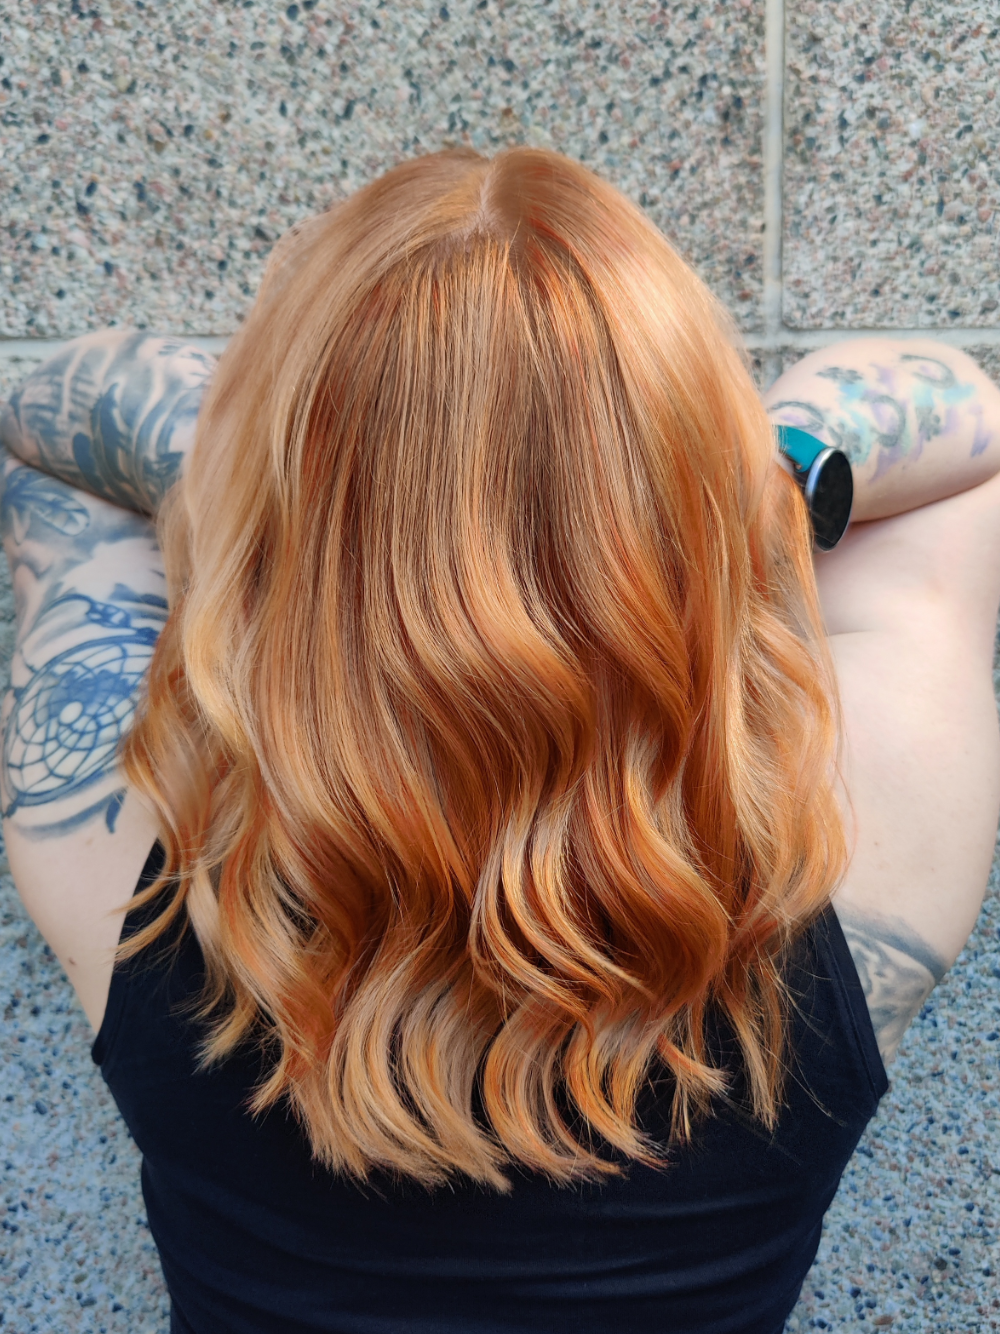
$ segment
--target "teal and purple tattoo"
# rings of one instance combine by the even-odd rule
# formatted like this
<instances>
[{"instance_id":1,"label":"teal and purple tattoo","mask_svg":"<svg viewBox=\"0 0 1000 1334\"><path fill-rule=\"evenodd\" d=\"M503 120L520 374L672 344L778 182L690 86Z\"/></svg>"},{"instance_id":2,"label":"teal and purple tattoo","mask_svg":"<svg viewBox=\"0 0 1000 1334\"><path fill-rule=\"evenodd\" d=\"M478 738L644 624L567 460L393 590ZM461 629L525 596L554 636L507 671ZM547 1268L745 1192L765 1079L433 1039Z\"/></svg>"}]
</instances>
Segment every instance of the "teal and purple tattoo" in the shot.
<instances>
[{"instance_id":1,"label":"teal and purple tattoo","mask_svg":"<svg viewBox=\"0 0 1000 1334\"><path fill-rule=\"evenodd\" d=\"M902 352L895 358L895 365L873 360L867 373L851 367L828 366L814 374L836 386L836 404L826 406L800 398L784 399L770 404L769 412L786 424L795 426L829 441L847 455L855 469L863 468L875 454L874 481L904 458L918 459L928 441L958 431L963 415L973 420L971 456L983 453L993 437L983 424L983 414L975 386L960 379L953 369L937 357Z\"/></svg>"}]
</instances>

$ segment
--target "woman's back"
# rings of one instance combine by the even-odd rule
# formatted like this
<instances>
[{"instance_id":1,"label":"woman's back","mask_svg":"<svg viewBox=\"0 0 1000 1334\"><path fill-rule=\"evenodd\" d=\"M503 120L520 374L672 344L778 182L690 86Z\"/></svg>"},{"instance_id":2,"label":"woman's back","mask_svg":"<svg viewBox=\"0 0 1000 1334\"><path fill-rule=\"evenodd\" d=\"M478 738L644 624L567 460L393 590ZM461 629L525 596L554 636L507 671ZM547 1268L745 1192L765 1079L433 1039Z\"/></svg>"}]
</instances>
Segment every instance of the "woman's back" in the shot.
<instances>
[{"instance_id":1,"label":"woman's back","mask_svg":"<svg viewBox=\"0 0 1000 1334\"><path fill-rule=\"evenodd\" d=\"M555 1189L542 1175L518 1171L508 1196L468 1181L434 1192L377 1172L364 1188L332 1176L314 1163L306 1136L285 1107L252 1118L245 1104L267 1067L267 1052L251 1046L210 1071L197 1070L197 1032L187 1014L204 981L200 950L188 931L175 949L155 947L117 972L94 1055L142 1154L145 1204L170 1291L177 1334L220 1329L246 1334L352 1331L385 1334L422 1329L445 1332L532 1330L589 1334L670 1329L678 1334L777 1334L795 1302L840 1176L887 1084L860 985L835 913L827 909L802 940L787 974L794 1010L791 1045L794 1055L786 1105L773 1134L754 1120L745 1082L737 1082L696 1130L692 1144L672 1151L665 1171L610 1155L625 1166L625 1178ZM663 1070L639 1101L641 1122L661 1144L669 1140L669 1075ZM712 1055L724 1066L738 1066L739 1048L723 1021L712 1026ZM139 884L150 884L163 862L156 845Z\"/></svg>"},{"instance_id":2,"label":"woman's back","mask_svg":"<svg viewBox=\"0 0 1000 1334\"><path fill-rule=\"evenodd\" d=\"M5 439L27 464L8 463L4 532L19 594L19 642L5 714L4 829L18 890L79 991L99 1035L95 1052L146 1157L145 1188L171 1289L194 1329L262 1327L306 1289L331 1296L301 1328L380 1328L378 1310L420 1302L398 1259L408 1255L460 1328L545 1327L546 1284L596 1329L615 1325L602 1291L680 1329L772 1330L790 1309L844 1164L886 1085L881 1063L965 941L982 898L999 801L990 655L1000 584L1000 467L1000 395L965 357L935 345L849 344L801 364L772 391L771 415L853 451L859 524L815 568L829 646L814 637L818 617L803 509L774 460L770 428L701 291L634 219L622 262L636 300L624 310L602 229L589 260L542 228L537 255L493 244L528 206L516 191L485 217L490 270L517 318L496 334L491 286L445 287L434 265L411 284L397 264L359 298L342 288L338 344L280 304L296 281L314 322L330 318L312 267L279 267L270 292L289 344L313 336L336 367L274 374L268 306L240 346L260 348L261 383L240 379L238 348L200 423L199 467L184 480L188 547L171 528L172 615L166 634L163 566L150 523L118 506L155 509L188 449L206 367L182 349L133 335L96 335L31 382L4 421ZM172 901L180 915L111 977L126 902L157 838L173 852L177 883L128 918L129 928ZM59 416L83 379L161 433L88 442ZM844 811L854 850L843 877L827 650L843 702ZM154 644L157 652L126 788L114 757ZM496 1271L493 1290L481 1270L462 1312L442 1273L457 1255ZM511 340L509 364L469 346L461 293L477 298L478 337ZM344 1167L375 1182L402 1168L407 1188L383 1202L328 1170ZM335 227L317 221L305 251L340 276ZM888 447L876 421L891 381L908 424ZM447 214L441 273L466 253L460 215ZM202 980L215 1002L208 1031L193 1022ZM172 973L163 943L188 923ZM489 1189L506 1160L511 1193ZM340 1228L337 1282L327 1241ZM595 1185L600 1163L625 1169Z\"/></svg>"}]
</instances>

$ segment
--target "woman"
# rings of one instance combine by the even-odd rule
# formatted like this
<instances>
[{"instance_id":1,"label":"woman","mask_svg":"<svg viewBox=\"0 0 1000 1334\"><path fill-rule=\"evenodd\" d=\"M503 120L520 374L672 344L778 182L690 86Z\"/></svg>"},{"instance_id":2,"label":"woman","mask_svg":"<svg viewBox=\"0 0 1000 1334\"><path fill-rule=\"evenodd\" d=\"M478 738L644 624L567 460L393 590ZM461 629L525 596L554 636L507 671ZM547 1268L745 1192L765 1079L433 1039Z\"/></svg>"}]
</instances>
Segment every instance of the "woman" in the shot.
<instances>
[{"instance_id":1,"label":"woman","mask_svg":"<svg viewBox=\"0 0 1000 1334\"><path fill-rule=\"evenodd\" d=\"M805 358L760 402L717 303L636 208L583 168L548 152L514 149L493 159L453 151L408 162L289 236L275 255L256 305L217 366L182 345L129 332L89 335L27 379L6 413L5 541L18 595L18 639L4 716L3 823L14 881L98 1031L93 1053L144 1156L143 1187L179 1331L623 1330L778 1332L795 1301L841 1173L887 1085L884 1062L971 932L985 889L1000 801L991 654L1000 590L1000 393L961 352L930 342L850 341ZM851 454L856 522L836 551L815 558L803 497L776 455L772 423L797 426Z\"/></svg>"}]
</instances>

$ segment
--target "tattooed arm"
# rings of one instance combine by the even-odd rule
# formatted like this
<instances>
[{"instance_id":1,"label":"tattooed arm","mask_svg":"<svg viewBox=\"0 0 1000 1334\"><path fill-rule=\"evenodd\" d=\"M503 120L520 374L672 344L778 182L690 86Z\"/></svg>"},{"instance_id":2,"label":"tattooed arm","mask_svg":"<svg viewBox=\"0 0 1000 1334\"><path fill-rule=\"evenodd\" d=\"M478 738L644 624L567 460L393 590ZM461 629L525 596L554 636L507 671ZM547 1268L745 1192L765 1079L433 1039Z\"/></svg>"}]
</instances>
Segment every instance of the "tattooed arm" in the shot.
<instances>
[{"instance_id":1,"label":"tattooed arm","mask_svg":"<svg viewBox=\"0 0 1000 1334\"><path fill-rule=\"evenodd\" d=\"M0 517L5 552L11 567L17 619L10 688L2 705L3 746L0 761L0 793L5 830L32 841L57 837L89 822L102 821L112 833L123 798L116 751L132 720L137 693L167 613L163 567L152 521L89 495L10 458L5 462Z\"/></svg>"},{"instance_id":2,"label":"tattooed arm","mask_svg":"<svg viewBox=\"0 0 1000 1334\"><path fill-rule=\"evenodd\" d=\"M848 453L854 474L855 496L853 519L860 522L897 514L970 488L1000 472L1000 391L969 356L957 349L929 339L854 338L812 353L785 372L764 396L774 424L797 426Z\"/></svg>"},{"instance_id":3,"label":"tattooed arm","mask_svg":"<svg viewBox=\"0 0 1000 1334\"><path fill-rule=\"evenodd\" d=\"M886 1065L892 1060L906 1029L919 1012L926 998L948 971L948 962L901 917L889 918L869 912L841 899L836 901L837 914L861 981L880 1052Z\"/></svg>"},{"instance_id":4,"label":"tattooed arm","mask_svg":"<svg viewBox=\"0 0 1000 1334\"><path fill-rule=\"evenodd\" d=\"M180 475L183 462L193 444L195 422L203 393L214 368L214 359L195 348L174 340L131 331L106 330L73 340L59 354L27 376L0 414L0 444L22 461L105 500L140 513L155 514L167 490Z\"/></svg>"},{"instance_id":5,"label":"tattooed arm","mask_svg":"<svg viewBox=\"0 0 1000 1334\"><path fill-rule=\"evenodd\" d=\"M6 850L14 881L27 909L64 966L96 1031L103 1013L123 911L158 828L155 816L126 784L118 763L117 745L129 729L144 676L167 612L163 566L152 520L99 498L8 457L3 467L0 517L5 552L11 568L16 611L16 641L11 663L11 682L0 711L0 794Z\"/></svg>"},{"instance_id":6,"label":"tattooed arm","mask_svg":"<svg viewBox=\"0 0 1000 1334\"><path fill-rule=\"evenodd\" d=\"M977 919L988 879L1000 809L1000 741L991 670L1000 592L1000 391L963 352L930 340L854 339L815 352L785 373L764 398L773 421L803 428L849 453L855 476L855 523L835 550L815 557L817 587L837 676L841 727L838 782L851 855L845 878L832 896L865 992L882 1058L888 1061L926 997L959 955Z\"/></svg>"}]
</instances>

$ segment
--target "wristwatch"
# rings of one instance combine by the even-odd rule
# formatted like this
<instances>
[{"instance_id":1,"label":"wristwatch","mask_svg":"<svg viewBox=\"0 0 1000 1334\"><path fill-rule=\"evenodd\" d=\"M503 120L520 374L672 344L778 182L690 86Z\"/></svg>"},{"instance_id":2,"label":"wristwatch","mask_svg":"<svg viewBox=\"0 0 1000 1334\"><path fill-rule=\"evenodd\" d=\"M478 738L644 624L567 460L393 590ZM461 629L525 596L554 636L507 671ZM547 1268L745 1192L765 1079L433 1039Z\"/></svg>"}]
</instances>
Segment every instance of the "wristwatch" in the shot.
<instances>
[{"instance_id":1,"label":"wristwatch","mask_svg":"<svg viewBox=\"0 0 1000 1334\"><path fill-rule=\"evenodd\" d=\"M843 451L829 446L804 430L788 426L775 426L778 450L792 463L792 474L803 493L812 523L815 546L822 551L829 551L837 545L849 525L853 499L853 477L849 459Z\"/></svg>"}]
</instances>

